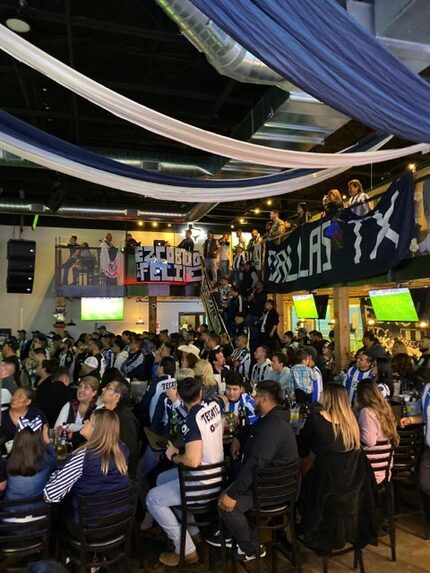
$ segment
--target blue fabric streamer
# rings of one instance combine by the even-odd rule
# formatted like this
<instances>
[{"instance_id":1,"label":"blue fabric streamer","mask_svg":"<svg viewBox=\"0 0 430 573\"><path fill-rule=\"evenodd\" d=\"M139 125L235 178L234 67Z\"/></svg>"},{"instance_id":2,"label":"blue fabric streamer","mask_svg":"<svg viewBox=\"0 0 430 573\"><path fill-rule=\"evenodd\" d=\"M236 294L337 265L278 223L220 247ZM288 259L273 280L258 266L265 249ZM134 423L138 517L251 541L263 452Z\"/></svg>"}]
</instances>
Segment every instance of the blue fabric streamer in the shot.
<instances>
[{"instance_id":1,"label":"blue fabric streamer","mask_svg":"<svg viewBox=\"0 0 430 573\"><path fill-rule=\"evenodd\" d=\"M113 174L131 178L137 180L176 186L202 187L213 188L238 187L260 185L282 181L286 181L291 179L320 171L309 169L292 169L276 174L254 178L238 179L207 180L194 178L178 177L132 167L89 151L49 134L18 119L4 111L0 109L0 131L24 142L38 147L46 151L93 168ZM367 139L348 150L353 152L366 151L384 139L387 135L378 135Z\"/></svg>"},{"instance_id":2,"label":"blue fabric streamer","mask_svg":"<svg viewBox=\"0 0 430 573\"><path fill-rule=\"evenodd\" d=\"M423 78L411 71L371 35L334 0L195 0L190 1L238 42L283 77L290 80L308 93L339 111L385 133L389 133L410 141L426 143L430 142L430 86Z\"/></svg>"}]
</instances>

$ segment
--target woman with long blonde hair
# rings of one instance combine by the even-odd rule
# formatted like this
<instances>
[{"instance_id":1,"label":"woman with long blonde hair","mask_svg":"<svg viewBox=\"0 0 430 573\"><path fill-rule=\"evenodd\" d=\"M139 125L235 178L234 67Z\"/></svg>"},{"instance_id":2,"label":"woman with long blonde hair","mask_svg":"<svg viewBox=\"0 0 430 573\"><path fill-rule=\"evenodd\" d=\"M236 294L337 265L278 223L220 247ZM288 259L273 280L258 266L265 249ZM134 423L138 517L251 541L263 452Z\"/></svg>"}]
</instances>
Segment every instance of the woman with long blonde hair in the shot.
<instances>
[{"instance_id":1,"label":"woman with long blonde hair","mask_svg":"<svg viewBox=\"0 0 430 573\"><path fill-rule=\"evenodd\" d=\"M369 449L375 450L385 448L380 442L389 442L394 445L398 445L399 437L397 431L397 424L392 409L385 399L380 389L375 381L370 379L360 381L357 387L357 395L356 404L359 410L358 422L360 429L360 439L364 450ZM375 476L378 484L385 479L385 471L376 472Z\"/></svg>"},{"instance_id":2,"label":"woman with long blonde hair","mask_svg":"<svg viewBox=\"0 0 430 573\"><path fill-rule=\"evenodd\" d=\"M214 374L213 369L211 364L208 360L200 359L195 365L193 369L196 377L200 378L203 384L203 399L211 399L214 395L218 393L218 384Z\"/></svg>"},{"instance_id":3,"label":"woman with long blonde hair","mask_svg":"<svg viewBox=\"0 0 430 573\"><path fill-rule=\"evenodd\" d=\"M128 450L119 440L119 419L114 411L106 409L99 409L92 414L90 420L85 423L80 433L87 440L85 444L71 454L64 467L50 479L44 490L44 495L47 502L60 502L70 491L73 503L78 495L85 495L106 494L127 487L130 483L127 473L127 464Z\"/></svg>"},{"instance_id":4,"label":"woman with long blonde hair","mask_svg":"<svg viewBox=\"0 0 430 573\"><path fill-rule=\"evenodd\" d=\"M298 438L299 451L300 457L304 459L301 472L306 473L310 468L318 455L328 453L342 453L360 448L360 432L358 424L350 405L346 388L340 384L328 383L324 389L319 400L323 410L311 412Z\"/></svg>"}]
</instances>

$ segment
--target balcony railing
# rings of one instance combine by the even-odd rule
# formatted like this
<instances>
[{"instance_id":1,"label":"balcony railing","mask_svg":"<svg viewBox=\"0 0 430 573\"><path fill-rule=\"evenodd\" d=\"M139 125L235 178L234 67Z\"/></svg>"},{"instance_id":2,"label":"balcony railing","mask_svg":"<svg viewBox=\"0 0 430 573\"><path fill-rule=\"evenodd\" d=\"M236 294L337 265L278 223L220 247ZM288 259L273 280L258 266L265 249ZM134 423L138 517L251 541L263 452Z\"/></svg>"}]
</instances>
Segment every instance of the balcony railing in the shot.
<instances>
[{"instance_id":1,"label":"balcony railing","mask_svg":"<svg viewBox=\"0 0 430 573\"><path fill-rule=\"evenodd\" d=\"M55 279L57 296L73 296L77 297L88 296L105 296L112 297L125 295L124 278L124 255L115 246L105 250L100 247L78 246L55 246Z\"/></svg>"}]
</instances>

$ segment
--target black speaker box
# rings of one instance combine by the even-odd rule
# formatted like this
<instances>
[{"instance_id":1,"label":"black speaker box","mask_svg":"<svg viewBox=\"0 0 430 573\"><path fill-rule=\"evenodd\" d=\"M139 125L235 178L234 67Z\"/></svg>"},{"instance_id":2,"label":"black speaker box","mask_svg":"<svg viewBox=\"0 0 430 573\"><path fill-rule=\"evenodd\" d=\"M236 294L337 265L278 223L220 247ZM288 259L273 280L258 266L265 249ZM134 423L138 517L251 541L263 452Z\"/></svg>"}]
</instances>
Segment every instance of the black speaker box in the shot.
<instances>
[{"instance_id":1,"label":"black speaker box","mask_svg":"<svg viewBox=\"0 0 430 573\"><path fill-rule=\"evenodd\" d=\"M35 264L36 245L35 241L15 240L9 240L7 247L8 269L6 285L8 293L21 293L28 294L32 292L33 287Z\"/></svg>"}]
</instances>

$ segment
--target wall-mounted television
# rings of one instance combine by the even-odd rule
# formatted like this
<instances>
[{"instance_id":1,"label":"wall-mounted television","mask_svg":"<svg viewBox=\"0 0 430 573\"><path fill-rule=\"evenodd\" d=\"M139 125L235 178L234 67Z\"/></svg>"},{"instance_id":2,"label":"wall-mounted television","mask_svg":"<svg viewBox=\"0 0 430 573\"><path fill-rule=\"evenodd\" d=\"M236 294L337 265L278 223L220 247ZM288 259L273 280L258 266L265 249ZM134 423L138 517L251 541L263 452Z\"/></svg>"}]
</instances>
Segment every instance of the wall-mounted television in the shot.
<instances>
[{"instance_id":1,"label":"wall-mounted television","mask_svg":"<svg viewBox=\"0 0 430 573\"><path fill-rule=\"evenodd\" d=\"M81 300L81 321L112 321L117 320L119 321L124 320L124 298L120 297L96 297L92 298L88 297L83 297Z\"/></svg>"},{"instance_id":2,"label":"wall-mounted television","mask_svg":"<svg viewBox=\"0 0 430 573\"><path fill-rule=\"evenodd\" d=\"M322 295L305 294L301 295L293 295L293 302L298 319L325 319L326 315L328 302L329 298L328 295Z\"/></svg>"},{"instance_id":3,"label":"wall-mounted television","mask_svg":"<svg viewBox=\"0 0 430 573\"><path fill-rule=\"evenodd\" d=\"M394 288L392 289L369 290L369 295L374 312L376 320L380 321L409 322L418 322L418 316L409 288Z\"/></svg>"}]
</instances>

